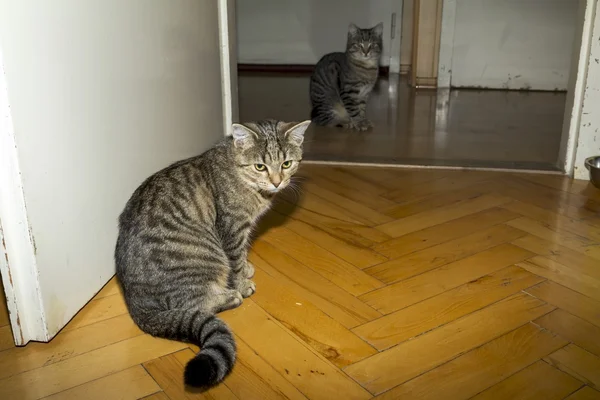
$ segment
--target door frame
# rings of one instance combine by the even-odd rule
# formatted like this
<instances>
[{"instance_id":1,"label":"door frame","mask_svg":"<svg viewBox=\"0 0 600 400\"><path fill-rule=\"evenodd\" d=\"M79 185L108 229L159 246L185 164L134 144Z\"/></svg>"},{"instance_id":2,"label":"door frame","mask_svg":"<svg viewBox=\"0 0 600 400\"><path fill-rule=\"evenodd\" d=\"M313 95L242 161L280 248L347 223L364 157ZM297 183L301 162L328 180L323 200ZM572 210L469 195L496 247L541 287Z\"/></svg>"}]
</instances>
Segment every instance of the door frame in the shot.
<instances>
[{"instance_id":1,"label":"door frame","mask_svg":"<svg viewBox=\"0 0 600 400\"><path fill-rule=\"evenodd\" d=\"M2 53L0 48L0 269L14 341L17 346L24 345L31 340L46 341L50 340L37 275L37 264L34 241L28 219L19 164L14 128L11 113Z\"/></svg>"},{"instance_id":2,"label":"door frame","mask_svg":"<svg viewBox=\"0 0 600 400\"><path fill-rule=\"evenodd\" d=\"M237 67L237 35L235 7L235 0L218 0L219 35L222 97L223 117L223 125L224 135L228 136L232 134L232 126L233 122L239 122L239 109L238 90Z\"/></svg>"},{"instance_id":3,"label":"door frame","mask_svg":"<svg viewBox=\"0 0 600 400\"><path fill-rule=\"evenodd\" d=\"M579 0L579 19L571 65L571 70L568 88L564 119L561 136L561 142L557 165L565 175L572 177L574 173L576 154L584 97L585 85L589 62L590 52L590 44L593 36L594 20L598 0ZM440 41L437 75L437 89L450 89L452 78L452 62L457 0L442 0L442 11Z\"/></svg>"}]
</instances>

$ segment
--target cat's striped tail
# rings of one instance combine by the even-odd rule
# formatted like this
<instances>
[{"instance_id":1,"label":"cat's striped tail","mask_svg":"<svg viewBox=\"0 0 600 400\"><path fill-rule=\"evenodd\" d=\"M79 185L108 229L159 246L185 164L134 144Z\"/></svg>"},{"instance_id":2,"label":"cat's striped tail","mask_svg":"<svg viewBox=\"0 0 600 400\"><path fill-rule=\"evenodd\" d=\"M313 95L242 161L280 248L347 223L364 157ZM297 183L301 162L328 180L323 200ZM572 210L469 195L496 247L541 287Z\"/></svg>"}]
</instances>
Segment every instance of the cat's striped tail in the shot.
<instances>
[{"instance_id":1,"label":"cat's striped tail","mask_svg":"<svg viewBox=\"0 0 600 400\"><path fill-rule=\"evenodd\" d=\"M184 376L184 383L194 387L207 389L218 384L232 371L236 358L236 345L233 335L228 327L222 320L211 314L207 314L201 311L175 309L152 313L148 312L143 315L137 314L135 321L142 330L154 336L191 343L199 346L201 350L186 366Z\"/></svg>"}]
</instances>

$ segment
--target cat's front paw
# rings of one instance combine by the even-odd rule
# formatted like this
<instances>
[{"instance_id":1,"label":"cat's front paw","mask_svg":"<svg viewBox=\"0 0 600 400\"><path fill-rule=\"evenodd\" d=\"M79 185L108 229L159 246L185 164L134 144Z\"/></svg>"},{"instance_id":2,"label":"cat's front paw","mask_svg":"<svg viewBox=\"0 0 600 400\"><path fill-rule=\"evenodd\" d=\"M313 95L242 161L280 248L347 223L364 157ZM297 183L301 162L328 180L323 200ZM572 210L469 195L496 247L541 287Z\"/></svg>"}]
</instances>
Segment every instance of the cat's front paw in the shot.
<instances>
[{"instance_id":1,"label":"cat's front paw","mask_svg":"<svg viewBox=\"0 0 600 400\"><path fill-rule=\"evenodd\" d=\"M249 279L250 279L254 276L255 272L255 269L252 263L248 261L247 261L246 265L243 269L243 273L242 271L243 276Z\"/></svg>"},{"instance_id":2,"label":"cat's front paw","mask_svg":"<svg viewBox=\"0 0 600 400\"><path fill-rule=\"evenodd\" d=\"M360 131L366 131L371 129L374 127L373 123L369 120L365 119L365 120L358 121L356 124L356 129Z\"/></svg>"},{"instance_id":3,"label":"cat's front paw","mask_svg":"<svg viewBox=\"0 0 600 400\"><path fill-rule=\"evenodd\" d=\"M239 291L242 295L245 298L249 297L255 293L256 291L256 287L255 283L251 280L250 279L246 279L241 285Z\"/></svg>"},{"instance_id":4,"label":"cat's front paw","mask_svg":"<svg viewBox=\"0 0 600 400\"><path fill-rule=\"evenodd\" d=\"M366 119L362 120L353 120L342 125L344 129L351 130L362 131L366 131L373 128L373 126L374 126L372 122Z\"/></svg>"}]
</instances>

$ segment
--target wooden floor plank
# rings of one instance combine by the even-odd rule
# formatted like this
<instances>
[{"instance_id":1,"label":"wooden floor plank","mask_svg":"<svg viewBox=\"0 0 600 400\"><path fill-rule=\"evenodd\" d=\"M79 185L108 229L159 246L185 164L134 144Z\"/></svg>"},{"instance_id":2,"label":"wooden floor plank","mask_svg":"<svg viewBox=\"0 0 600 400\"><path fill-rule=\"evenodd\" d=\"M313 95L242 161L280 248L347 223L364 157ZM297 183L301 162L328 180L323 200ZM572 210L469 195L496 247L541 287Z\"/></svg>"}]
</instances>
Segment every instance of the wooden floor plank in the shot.
<instances>
[{"instance_id":1,"label":"wooden floor plank","mask_svg":"<svg viewBox=\"0 0 600 400\"><path fill-rule=\"evenodd\" d=\"M0 278L0 327L3 327L9 325L10 323L9 315L7 305L6 297L4 294L3 287L3 283L1 277Z\"/></svg>"},{"instance_id":2,"label":"wooden floor plank","mask_svg":"<svg viewBox=\"0 0 600 400\"><path fill-rule=\"evenodd\" d=\"M600 242L600 228L597 227L585 220L578 220L564 216L560 214L525 203L518 201L514 201L505 204L501 207L503 208L530 218L539 222L547 226L551 229L557 231L566 231L583 237L587 237L597 242Z\"/></svg>"},{"instance_id":3,"label":"wooden floor plank","mask_svg":"<svg viewBox=\"0 0 600 400\"><path fill-rule=\"evenodd\" d=\"M65 332L122 315L128 313L127 309L123 296L116 294L118 295L113 295L94 299L83 309L62 329Z\"/></svg>"},{"instance_id":4,"label":"wooden floor plank","mask_svg":"<svg viewBox=\"0 0 600 400\"><path fill-rule=\"evenodd\" d=\"M378 318L381 314L357 298L335 285L307 267L265 242L257 241L253 247L253 251L250 255L250 260L271 276L277 279L279 283L300 296L305 297L328 315L338 320L343 326L350 328L369 321ZM254 254L260 256L255 258Z\"/></svg>"},{"instance_id":5,"label":"wooden floor plank","mask_svg":"<svg viewBox=\"0 0 600 400\"><path fill-rule=\"evenodd\" d=\"M597 267L599 261L563 246L558 242L549 241L531 235L527 235L512 242L518 246L526 249L544 257L564 265L580 273L594 278L600 280L600 271Z\"/></svg>"},{"instance_id":6,"label":"wooden floor plank","mask_svg":"<svg viewBox=\"0 0 600 400\"><path fill-rule=\"evenodd\" d=\"M392 237L398 237L439 224L468 215L502 205L510 200L500 196L484 194L480 196L453 204L417 214L391 222L377 226L378 230Z\"/></svg>"},{"instance_id":7,"label":"wooden floor plank","mask_svg":"<svg viewBox=\"0 0 600 400\"><path fill-rule=\"evenodd\" d=\"M442 207L449 206L469 199L473 199L481 196L489 192L487 185L479 185L459 190L454 190L428 196L416 198L398 204L394 203L393 205L386 208L382 211L387 215L396 219L400 219Z\"/></svg>"},{"instance_id":8,"label":"wooden floor plank","mask_svg":"<svg viewBox=\"0 0 600 400\"><path fill-rule=\"evenodd\" d=\"M491 208L491 209L472 214L412 233L375 245L372 249L392 259L437 245L443 243L466 236L476 231L486 229L518 217L518 214L499 208Z\"/></svg>"},{"instance_id":9,"label":"wooden floor plank","mask_svg":"<svg viewBox=\"0 0 600 400\"><path fill-rule=\"evenodd\" d=\"M558 309L536 320L535 323L560 335L577 345L590 352L600 357L600 332L600 328L587 322L582 319L560 309Z\"/></svg>"},{"instance_id":10,"label":"wooden floor plank","mask_svg":"<svg viewBox=\"0 0 600 400\"><path fill-rule=\"evenodd\" d=\"M262 358L249 346L240 338L236 336L237 354L238 359L233 371L226 379L225 383L230 389L239 399L248 400L290 399L291 400L306 400L306 397L294 386Z\"/></svg>"},{"instance_id":11,"label":"wooden floor plank","mask_svg":"<svg viewBox=\"0 0 600 400\"><path fill-rule=\"evenodd\" d=\"M161 391L160 386L148 374L142 366L138 365L113 374L83 384L68 390L43 398L46 400L78 400L82 399L91 400L104 400L111 399L134 400L149 396L153 394Z\"/></svg>"},{"instance_id":12,"label":"wooden floor plank","mask_svg":"<svg viewBox=\"0 0 600 400\"><path fill-rule=\"evenodd\" d=\"M571 344L545 357L545 361L559 369L571 375L581 381L596 389L600 389L600 357L588 352L577 345Z\"/></svg>"},{"instance_id":13,"label":"wooden floor plank","mask_svg":"<svg viewBox=\"0 0 600 400\"><path fill-rule=\"evenodd\" d=\"M430 196L457 190L472 186L485 179L485 175L476 174L471 171L462 171L457 174L450 174L437 179L413 184L408 188L401 188L387 193L383 196L397 202L408 201L415 198Z\"/></svg>"},{"instance_id":14,"label":"wooden floor plank","mask_svg":"<svg viewBox=\"0 0 600 400\"><path fill-rule=\"evenodd\" d=\"M381 212L387 208L395 206L396 202L382 197L371 192L360 191L351 186L344 186L322 175L310 175L310 181L313 182L322 187L326 187L331 191L341 196L351 199L372 209Z\"/></svg>"},{"instance_id":15,"label":"wooden floor plank","mask_svg":"<svg viewBox=\"0 0 600 400\"><path fill-rule=\"evenodd\" d=\"M142 363L185 348L186 344L170 341L157 339L144 335L132 338L58 362L0 380L0 398L5 399L19 398L21 400L36 399L54 394L134 366Z\"/></svg>"},{"instance_id":16,"label":"wooden floor plank","mask_svg":"<svg viewBox=\"0 0 600 400\"><path fill-rule=\"evenodd\" d=\"M383 286L384 284L360 269L336 256L332 253L317 245L313 242L285 228L276 228L262 236L260 240L268 243L277 248L283 249L284 252L301 263L305 265L351 294L356 296L373 290Z\"/></svg>"},{"instance_id":17,"label":"wooden floor plank","mask_svg":"<svg viewBox=\"0 0 600 400\"><path fill-rule=\"evenodd\" d=\"M492 248L515 240L526 234L521 231L502 224L475 232L469 235L397 258L366 269L365 272L385 283L393 283L428 271L433 269L465 258Z\"/></svg>"},{"instance_id":18,"label":"wooden floor plank","mask_svg":"<svg viewBox=\"0 0 600 400\"><path fill-rule=\"evenodd\" d=\"M401 169L375 168L351 168L345 167L344 170L349 174L360 179L368 181L386 189L385 195L388 196L390 192L401 189L418 185L430 183L449 175L448 171L440 170L415 169L411 170ZM469 175L472 171L466 172L463 176Z\"/></svg>"},{"instance_id":19,"label":"wooden floor plank","mask_svg":"<svg viewBox=\"0 0 600 400\"><path fill-rule=\"evenodd\" d=\"M515 266L511 266L490 275L484 276L434 297L362 325L353 329L354 332L378 349L382 350L404 341L494 303L538 283L543 279Z\"/></svg>"},{"instance_id":20,"label":"wooden floor plank","mask_svg":"<svg viewBox=\"0 0 600 400\"><path fill-rule=\"evenodd\" d=\"M378 400L408 399L439 400L468 399L480 392L498 383L567 343L564 339L536 327L531 324L526 324L451 361L427 372L377 397ZM511 399L519 397L506 397L503 399Z\"/></svg>"},{"instance_id":21,"label":"wooden floor plank","mask_svg":"<svg viewBox=\"0 0 600 400\"><path fill-rule=\"evenodd\" d=\"M548 303L556 306L588 322L600 327L600 301L595 300L551 281L546 281L525 290L527 293Z\"/></svg>"},{"instance_id":22,"label":"wooden floor plank","mask_svg":"<svg viewBox=\"0 0 600 400\"><path fill-rule=\"evenodd\" d=\"M358 298L384 314L388 314L444 292L481 277L487 275L531 257L532 253L509 244L505 244L496 247L414 277L396 283L363 295Z\"/></svg>"},{"instance_id":23,"label":"wooden floor plank","mask_svg":"<svg viewBox=\"0 0 600 400\"><path fill-rule=\"evenodd\" d=\"M161 391L149 396L144 397L141 399L139 400L170 400L168 396L163 392Z\"/></svg>"},{"instance_id":24,"label":"wooden floor plank","mask_svg":"<svg viewBox=\"0 0 600 400\"><path fill-rule=\"evenodd\" d=\"M254 302L298 336L306 343L338 367L344 367L376 353L375 349L366 343L338 322L327 315L307 299L294 294L278 283L276 279L270 276L261 269L257 267L254 279L259 289L252 298Z\"/></svg>"},{"instance_id":25,"label":"wooden floor plank","mask_svg":"<svg viewBox=\"0 0 600 400\"><path fill-rule=\"evenodd\" d=\"M4 350L9 349L13 347L15 347L14 340L12 332L10 325L6 325L2 327L0 327L0 352ZM2 357L1 354L0 357Z\"/></svg>"},{"instance_id":26,"label":"wooden floor plank","mask_svg":"<svg viewBox=\"0 0 600 400\"><path fill-rule=\"evenodd\" d=\"M273 209L278 212L291 218L293 218L313 226L317 226L321 229L342 240L353 244L359 246L369 247L382 242L389 240L391 237L376 229L369 226L351 223L346 221L339 220L325 214L311 211L297 207L285 201L279 201L274 204Z\"/></svg>"},{"instance_id":27,"label":"wooden floor plank","mask_svg":"<svg viewBox=\"0 0 600 400\"><path fill-rule=\"evenodd\" d=\"M499 178L496 183L497 189L501 194L526 203L535 205L535 206L553 211L571 218L579 219L583 219L597 214L596 204L589 204L588 199L584 196L573 195L568 193L544 188L542 186L533 184L516 176Z\"/></svg>"},{"instance_id":28,"label":"wooden floor plank","mask_svg":"<svg viewBox=\"0 0 600 400\"><path fill-rule=\"evenodd\" d=\"M30 343L24 348L12 348L0 353L0 379L16 375L20 373L63 361L115 343L141 335L142 333L127 314L115 318L103 321L74 330L62 333L49 343Z\"/></svg>"},{"instance_id":29,"label":"wooden floor plank","mask_svg":"<svg viewBox=\"0 0 600 400\"><path fill-rule=\"evenodd\" d=\"M586 386L574 393L572 395L565 399L566 400L600 400L600 392Z\"/></svg>"},{"instance_id":30,"label":"wooden floor plank","mask_svg":"<svg viewBox=\"0 0 600 400\"><path fill-rule=\"evenodd\" d=\"M560 263L544 257L536 256L519 263L519 266L533 273L544 277L548 279L591 298L600 301L600 281L583 273Z\"/></svg>"},{"instance_id":31,"label":"wooden floor plank","mask_svg":"<svg viewBox=\"0 0 600 400\"><path fill-rule=\"evenodd\" d=\"M96 295L93 299L99 299L105 297L123 293L122 292L122 291L116 278L117 277L112 277L108 282Z\"/></svg>"},{"instance_id":32,"label":"wooden floor plank","mask_svg":"<svg viewBox=\"0 0 600 400\"><path fill-rule=\"evenodd\" d=\"M569 375L554 368L542 361L539 361L522 370L503 381L472 398L472 400L492 400L513 399L534 400L538 399L551 400L560 400L571 394L583 386L583 384Z\"/></svg>"},{"instance_id":33,"label":"wooden floor plank","mask_svg":"<svg viewBox=\"0 0 600 400\"><path fill-rule=\"evenodd\" d=\"M595 259L597 263L600 259L600 243L589 238L565 231L556 231L551 229L548 225L526 217L523 217L506 222L507 224L515 228L529 233L542 239L559 243L563 246Z\"/></svg>"},{"instance_id":34,"label":"wooden floor plank","mask_svg":"<svg viewBox=\"0 0 600 400\"><path fill-rule=\"evenodd\" d=\"M378 184L376 180L372 179L366 180L354 174L351 168L344 168L335 167L331 168L324 168L319 171L321 175L329 180L339 184L339 185L351 188L357 191L361 191L372 194L377 195L388 192L388 190L385 186Z\"/></svg>"},{"instance_id":35,"label":"wooden floor plank","mask_svg":"<svg viewBox=\"0 0 600 400\"><path fill-rule=\"evenodd\" d=\"M364 223L370 225L377 225L393 221L393 218L367 206L362 203L341 195L315 183L309 181L302 184L302 190L333 203L347 211L349 215L353 216Z\"/></svg>"},{"instance_id":36,"label":"wooden floor plank","mask_svg":"<svg viewBox=\"0 0 600 400\"><path fill-rule=\"evenodd\" d=\"M518 294L432 331L422 335L415 339L398 345L345 368L345 372L374 394L378 394L419 375L464 353L516 328L539 316L544 315L553 310L553 306L547 304L526 294Z\"/></svg>"},{"instance_id":37,"label":"wooden floor plank","mask_svg":"<svg viewBox=\"0 0 600 400\"><path fill-rule=\"evenodd\" d=\"M242 340L251 347L283 376L309 398L325 398L368 399L372 396L320 355L301 342L301 340L274 320L251 300L247 300L238 308L222 314L227 323L238 333Z\"/></svg>"},{"instance_id":38,"label":"wooden floor plank","mask_svg":"<svg viewBox=\"0 0 600 400\"><path fill-rule=\"evenodd\" d=\"M286 217L276 212L271 212L265 218L261 225L274 226L283 226L306 239L310 240L329 251L338 257L355 266L362 269L387 261L386 257L367 247L363 247L340 239L323 230L318 227L307 224L301 221Z\"/></svg>"},{"instance_id":39,"label":"wooden floor plank","mask_svg":"<svg viewBox=\"0 0 600 400\"><path fill-rule=\"evenodd\" d=\"M353 224L370 226L374 224L369 220L349 211L338 204L316 195L310 196L303 194L297 195L299 194L289 191L276 199L279 201L285 200L295 208L301 208L308 211L325 214L326 215L337 220Z\"/></svg>"},{"instance_id":40,"label":"wooden floor plank","mask_svg":"<svg viewBox=\"0 0 600 400\"><path fill-rule=\"evenodd\" d=\"M600 192L594 187L592 183L587 180L575 180L563 175L543 175L539 174L531 175L523 174L518 177L534 184L539 185L577 195L582 195L586 197L591 198L597 201L600 201Z\"/></svg>"}]
</instances>

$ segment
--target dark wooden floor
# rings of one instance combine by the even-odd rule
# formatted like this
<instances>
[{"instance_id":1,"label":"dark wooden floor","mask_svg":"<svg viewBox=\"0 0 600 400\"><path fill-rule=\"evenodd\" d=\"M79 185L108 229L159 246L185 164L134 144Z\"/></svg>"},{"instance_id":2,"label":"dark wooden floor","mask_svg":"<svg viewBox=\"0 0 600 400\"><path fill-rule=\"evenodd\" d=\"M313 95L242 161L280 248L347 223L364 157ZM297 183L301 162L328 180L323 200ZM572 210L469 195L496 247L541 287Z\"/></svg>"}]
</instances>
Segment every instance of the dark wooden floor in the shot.
<instances>
[{"instance_id":1,"label":"dark wooden floor","mask_svg":"<svg viewBox=\"0 0 600 400\"><path fill-rule=\"evenodd\" d=\"M556 170L566 95L562 93L501 91L452 90L447 97L435 91L411 89L403 80L399 83L384 77L380 81L368 105L368 115L376 125L373 131L366 133L357 133L311 126L307 134L305 149L307 160L365 162L437 166L481 167ZM289 120L307 119L310 115L308 75L242 73L239 77L240 119L244 121L266 118Z\"/></svg>"}]
</instances>

